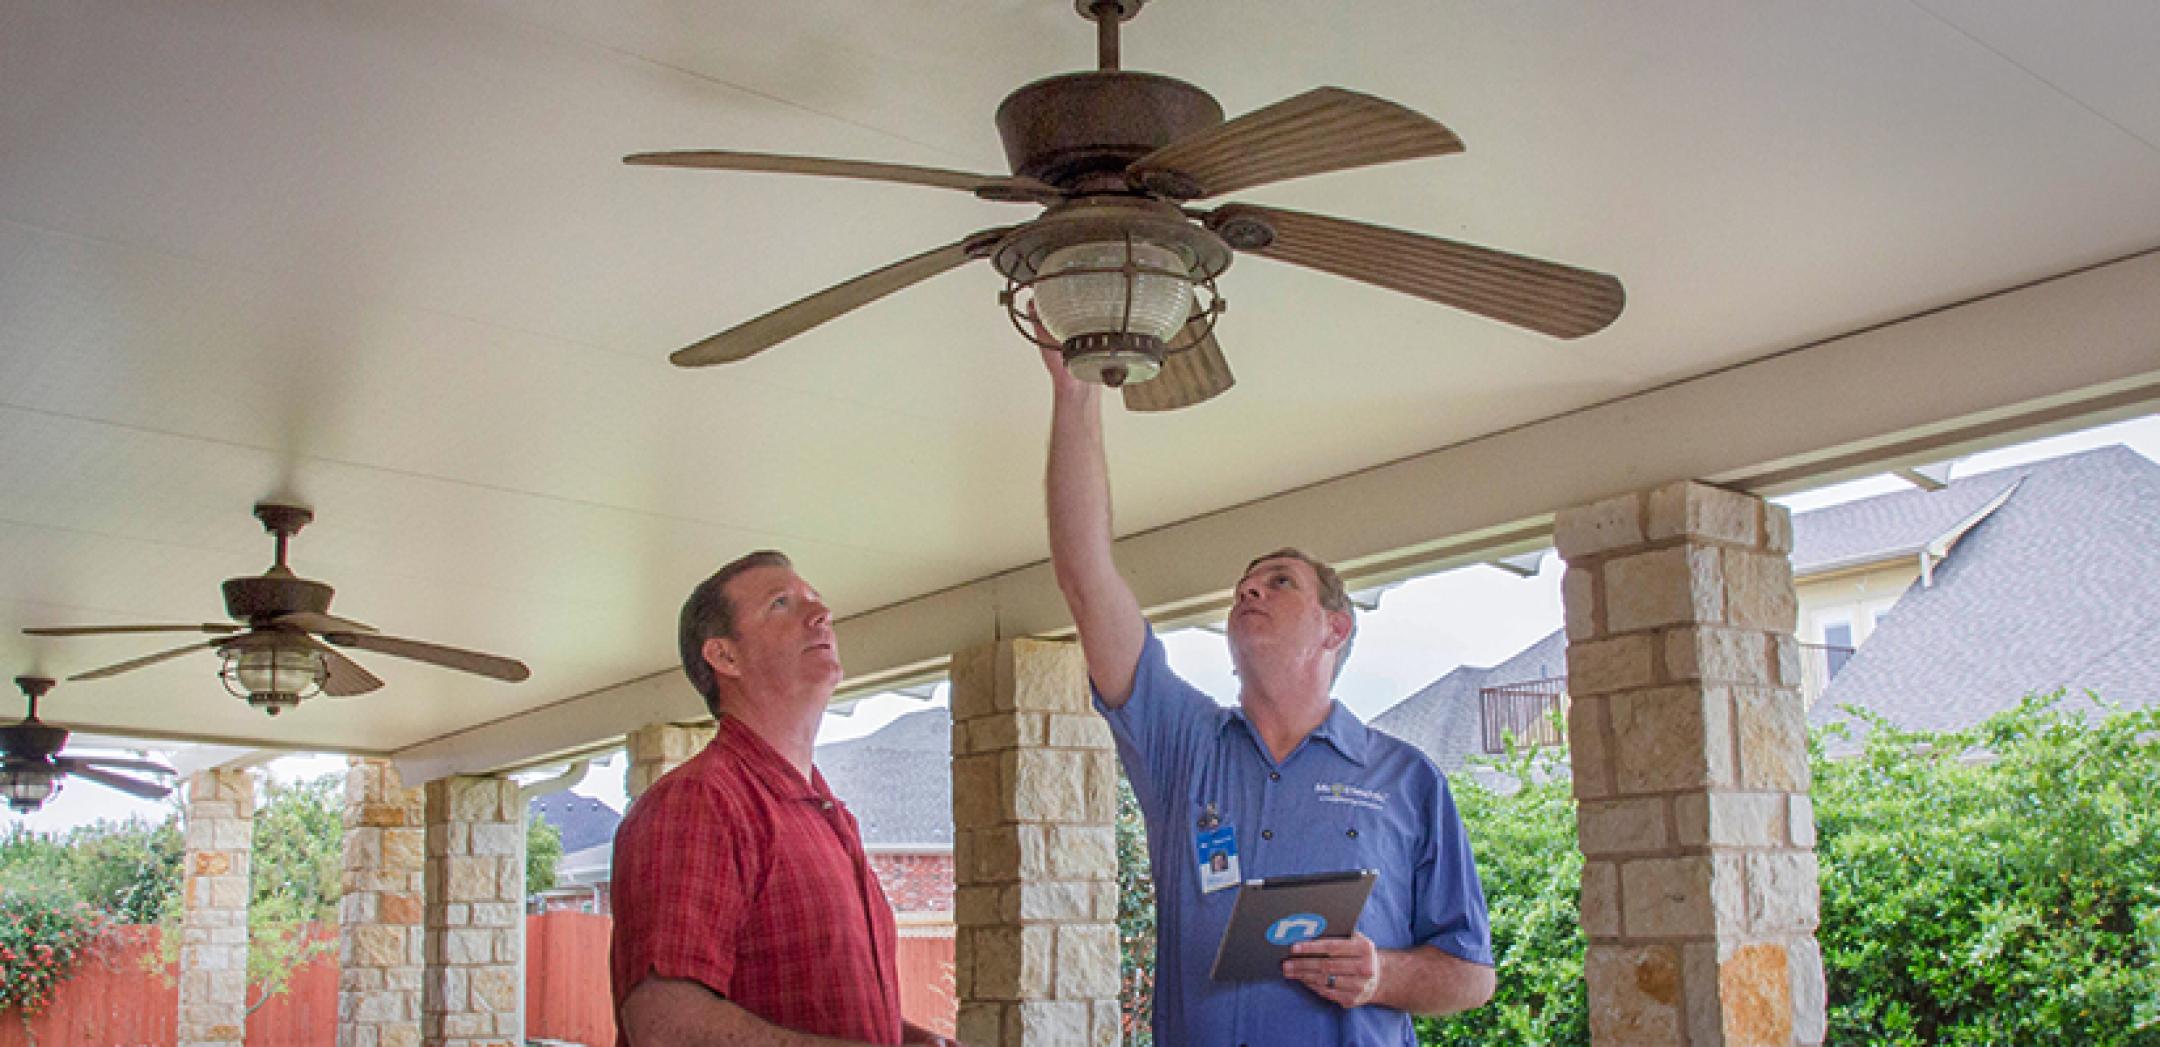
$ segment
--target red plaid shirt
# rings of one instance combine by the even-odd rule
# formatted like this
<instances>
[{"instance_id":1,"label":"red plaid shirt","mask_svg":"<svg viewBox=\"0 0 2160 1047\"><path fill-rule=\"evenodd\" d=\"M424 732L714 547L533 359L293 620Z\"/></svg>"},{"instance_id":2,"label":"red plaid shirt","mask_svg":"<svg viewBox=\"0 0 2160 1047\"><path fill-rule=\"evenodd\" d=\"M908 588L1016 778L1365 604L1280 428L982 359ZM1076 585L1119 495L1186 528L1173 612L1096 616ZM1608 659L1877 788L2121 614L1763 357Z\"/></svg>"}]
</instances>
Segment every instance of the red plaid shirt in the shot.
<instances>
[{"instance_id":1,"label":"red plaid shirt","mask_svg":"<svg viewBox=\"0 0 2160 1047\"><path fill-rule=\"evenodd\" d=\"M861 847L858 825L815 770L809 783L753 730L723 716L716 738L704 751L658 781L632 807L614 839L611 971L616 1015L632 990L647 976L697 981L761 1019L788 1029L879 1044L899 1044L902 1032L893 913Z\"/></svg>"}]
</instances>

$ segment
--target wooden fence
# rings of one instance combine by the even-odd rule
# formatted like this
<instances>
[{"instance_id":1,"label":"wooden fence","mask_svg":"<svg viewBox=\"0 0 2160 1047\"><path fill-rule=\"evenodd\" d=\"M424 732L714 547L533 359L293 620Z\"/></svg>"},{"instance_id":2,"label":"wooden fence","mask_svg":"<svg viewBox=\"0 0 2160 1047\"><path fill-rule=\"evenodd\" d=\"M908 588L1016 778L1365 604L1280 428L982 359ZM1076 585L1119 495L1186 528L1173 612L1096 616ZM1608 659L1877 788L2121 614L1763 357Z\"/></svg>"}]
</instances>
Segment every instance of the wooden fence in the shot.
<instances>
[{"instance_id":1,"label":"wooden fence","mask_svg":"<svg viewBox=\"0 0 2160 1047\"><path fill-rule=\"evenodd\" d=\"M178 1001L176 968L162 962L156 928L124 927L57 992L51 1007L29 1023L36 1047L128 1047L174 1043ZM527 918L526 1036L611 1047L614 1037L607 957L611 920L604 916L559 911ZM269 1001L247 1019L245 1047L336 1047L339 966L334 948L294 974L287 992ZM915 1023L950 1034L955 1014L953 938L935 935L902 938L899 955L903 1011ZM0 1016L0 1047L32 1047L16 1015ZM337 927L317 927L312 935L335 943Z\"/></svg>"}]
</instances>

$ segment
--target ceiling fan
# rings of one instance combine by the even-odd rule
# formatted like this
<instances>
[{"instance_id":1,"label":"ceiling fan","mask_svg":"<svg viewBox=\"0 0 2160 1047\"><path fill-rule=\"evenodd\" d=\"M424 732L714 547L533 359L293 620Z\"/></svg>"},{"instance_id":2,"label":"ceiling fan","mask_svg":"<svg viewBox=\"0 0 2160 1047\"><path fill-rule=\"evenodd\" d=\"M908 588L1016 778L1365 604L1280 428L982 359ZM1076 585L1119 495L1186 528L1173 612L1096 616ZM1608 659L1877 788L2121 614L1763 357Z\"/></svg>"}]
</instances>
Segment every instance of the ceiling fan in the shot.
<instances>
[{"instance_id":1,"label":"ceiling fan","mask_svg":"<svg viewBox=\"0 0 2160 1047\"><path fill-rule=\"evenodd\" d=\"M171 792L171 786L115 773L124 770L171 776L173 769L151 761L117 757L78 757L61 754L71 732L39 721L37 714L38 700L55 685L51 678L21 675L14 680L28 700L28 715L20 722L0 728L0 795L17 814L35 811L60 789L60 778L71 776L90 781L145 799L161 799Z\"/></svg>"},{"instance_id":2,"label":"ceiling fan","mask_svg":"<svg viewBox=\"0 0 2160 1047\"><path fill-rule=\"evenodd\" d=\"M1333 273L1560 338L1578 338L1608 326L1624 307L1625 291L1614 276L1468 244L1330 217L1235 202L1204 211L1186 203L1292 178L1462 151L1462 142L1445 126L1393 102L1333 87L1319 88L1225 122L1220 105L1202 89L1176 79L1119 70L1118 25L1136 15L1146 0L1075 0L1080 14L1097 25L1099 69L1050 77L1017 89L1002 102L995 117L1013 175L994 175L862 161L731 151L650 152L624 157L629 164L843 177L960 190L987 200L1039 204L1045 213L1023 224L987 229L824 290L677 351L670 359L687 368L739 361L829 320L972 260L987 259L1008 281L999 299L1024 337L1061 352L1069 371L1123 391L1128 409L1167 410L1196 404L1227 390L1234 382L1213 331L1224 306L1214 287L1236 250Z\"/></svg>"},{"instance_id":3,"label":"ceiling fan","mask_svg":"<svg viewBox=\"0 0 2160 1047\"><path fill-rule=\"evenodd\" d=\"M530 670L520 661L432 643L383 635L371 626L327 613L334 590L326 584L296 576L287 565L287 541L314 517L311 510L297 506L267 503L255 505L254 513L275 540L275 563L262 575L229 579L222 584L228 614L240 624L218 623L27 628L25 634L47 636L188 632L209 633L215 638L76 674L70 680L102 679L165 661L198 650L215 649L224 659L220 675L229 691L273 716L316 694L342 698L361 695L382 687L382 681L331 645L399 657L510 682L528 679Z\"/></svg>"}]
</instances>

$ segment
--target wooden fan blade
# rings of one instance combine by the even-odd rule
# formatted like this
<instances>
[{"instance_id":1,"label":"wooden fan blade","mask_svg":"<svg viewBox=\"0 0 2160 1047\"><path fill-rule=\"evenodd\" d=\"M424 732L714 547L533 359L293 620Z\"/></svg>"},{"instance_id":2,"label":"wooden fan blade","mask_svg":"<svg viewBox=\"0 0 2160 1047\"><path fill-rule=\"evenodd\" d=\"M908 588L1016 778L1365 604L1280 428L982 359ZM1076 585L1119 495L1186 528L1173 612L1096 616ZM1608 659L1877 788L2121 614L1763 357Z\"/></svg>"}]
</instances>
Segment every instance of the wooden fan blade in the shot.
<instances>
[{"instance_id":1,"label":"wooden fan blade","mask_svg":"<svg viewBox=\"0 0 2160 1047\"><path fill-rule=\"evenodd\" d=\"M25 628L23 632L29 635L63 637L91 635L181 632L223 635L241 631L245 626L229 623L204 623L200 624L154 624L107 626L51 627Z\"/></svg>"},{"instance_id":2,"label":"wooden fan blade","mask_svg":"<svg viewBox=\"0 0 2160 1047\"><path fill-rule=\"evenodd\" d=\"M222 638L180 647L73 675L69 680L78 681L106 678L169 660L195 651L213 648L225 642Z\"/></svg>"},{"instance_id":3,"label":"wooden fan blade","mask_svg":"<svg viewBox=\"0 0 2160 1047\"><path fill-rule=\"evenodd\" d=\"M375 691L383 686L383 681L363 667L338 651L311 638L305 638L307 643L321 654L325 660L326 672L320 685L322 694L334 698L354 697Z\"/></svg>"},{"instance_id":4,"label":"wooden fan blade","mask_svg":"<svg viewBox=\"0 0 2160 1047\"><path fill-rule=\"evenodd\" d=\"M1625 305L1625 291L1614 276L1454 241L1318 215L1242 204L1222 207L1205 217L1209 228L1217 230L1252 219L1272 229L1273 241L1249 250L1265 257L1317 269L1429 300L1566 340L1600 331L1618 317ZM1234 229L1233 243L1247 231Z\"/></svg>"},{"instance_id":5,"label":"wooden fan blade","mask_svg":"<svg viewBox=\"0 0 2160 1047\"><path fill-rule=\"evenodd\" d=\"M1334 87L1323 87L1290 98L1171 143L1135 161L1126 172L1129 181L1190 200L1303 176L1463 151L1461 139L1440 123L1394 102Z\"/></svg>"},{"instance_id":6,"label":"wooden fan blade","mask_svg":"<svg viewBox=\"0 0 2160 1047\"><path fill-rule=\"evenodd\" d=\"M340 632L378 632L376 628L360 622L323 613L302 611L289 613L272 620L271 625L291 628L313 633Z\"/></svg>"},{"instance_id":7,"label":"wooden fan blade","mask_svg":"<svg viewBox=\"0 0 2160 1047\"><path fill-rule=\"evenodd\" d=\"M672 353L670 360L680 367L696 367L739 361L823 323L970 261L976 254L969 248L1004 233L1005 229L988 230L892 264L834 286Z\"/></svg>"},{"instance_id":8,"label":"wooden fan blade","mask_svg":"<svg viewBox=\"0 0 2160 1047\"><path fill-rule=\"evenodd\" d=\"M55 758L55 763L67 769L84 766L113 770L130 770L169 775L177 774L173 768L153 761L120 757L97 757L61 756Z\"/></svg>"},{"instance_id":9,"label":"wooden fan blade","mask_svg":"<svg viewBox=\"0 0 2160 1047\"><path fill-rule=\"evenodd\" d=\"M171 787L130 778L87 766L77 765L69 768L68 773L72 776L97 783L144 799L155 800L164 798L172 792Z\"/></svg>"},{"instance_id":10,"label":"wooden fan blade","mask_svg":"<svg viewBox=\"0 0 2160 1047\"><path fill-rule=\"evenodd\" d=\"M1122 386L1121 391L1126 409L1139 412L1154 412L1172 410L1201 403L1229 389L1235 382L1215 335L1210 331L1196 343L1167 357L1161 371L1150 381ZM1187 324L1189 329L1207 324L1207 317L1196 317Z\"/></svg>"},{"instance_id":11,"label":"wooden fan blade","mask_svg":"<svg viewBox=\"0 0 2160 1047\"><path fill-rule=\"evenodd\" d=\"M335 644L413 660L511 682L520 682L530 677L530 670L522 663L512 659L420 641L374 634L328 634L324 638Z\"/></svg>"},{"instance_id":12,"label":"wooden fan blade","mask_svg":"<svg viewBox=\"0 0 2160 1047\"><path fill-rule=\"evenodd\" d=\"M1048 201L1064 195L1055 187L1035 179L1009 175L994 175L879 162L722 150L697 150L636 153L623 158L626 164L847 178L959 190L1000 201Z\"/></svg>"}]
</instances>

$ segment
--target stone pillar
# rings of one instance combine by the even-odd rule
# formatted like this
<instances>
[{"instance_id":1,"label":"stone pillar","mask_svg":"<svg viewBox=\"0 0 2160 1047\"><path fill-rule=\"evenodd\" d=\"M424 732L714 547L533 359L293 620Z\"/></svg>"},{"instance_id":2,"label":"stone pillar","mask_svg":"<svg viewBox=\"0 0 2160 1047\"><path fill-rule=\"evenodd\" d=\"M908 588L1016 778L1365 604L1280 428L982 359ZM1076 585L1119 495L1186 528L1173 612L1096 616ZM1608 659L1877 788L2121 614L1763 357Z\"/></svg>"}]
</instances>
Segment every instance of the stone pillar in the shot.
<instances>
[{"instance_id":1,"label":"stone pillar","mask_svg":"<svg viewBox=\"0 0 2160 1047\"><path fill-rule=\"evenodd\" d=\"M187 781L185 880L176 1041L180 1047L241 1047L245 1033L252 822L255 805L253 775L245 769L219 769L195 773Z\"/></svg>"},{"instance_id":2,"label":"stone pillar","mask_svg":"<svg viewBox=\"0 0 2160 1047\"><path fill-rule=\"evenodd\" d=\"M1084 658L1078 644L1021 639L997 642L958 653L952 658L953 780L958 1038L969 1044L1013 1047L1117 1045L1120 1035L1115 822L1117 766L1109 730L1090 705Z\"/></svg>"},{"instance_id":3,"label":"stone pillar","mask_svg":"<svg viewBox=\"0 0 2160 1047\"><path fill-rule=\"evenodd\" d=\"M343 817L343 863L340 908L340 962L338 1047L419 1047L422 986L424 956L424 803L422 789L404 787L395 769L385 760L349 759Z\"/></svg>"},{"instance_id":4,"label":"stone pillar","mask_svg":"<svg viewBox=\"0 0 2160 1047\"><path fill-rule=\"evenodd\" d=\"M711 741L718 729L712 725L651 724L627 734L624 747L630 758L625 775L625 794L633 801L661 776L697 754Z\"/></svg>"},{"instance_id":5,"label":"stone pillar","mask_svg":"<svg viewBox=\"0 0 2160 1047\"><path fill-rule=\"evenodd\" d=\"M1825 1037L1825 990L1817 942L1817 867L1797 648L1789 513L1756 498L1695 483L1676 483L1562 512L1556 518L1556 546L1570 566L1564 578L1570 695L1569 727L1581 849L1585 856L1581 903L1593 1042L1599 1046L1819 1045Z\"/></svg>"},{"instance_id":6,"label":"stone pillar","mask_svg":"<svg viewBox=\"0 0 2160 1047\"><path fill-rule=\"evenodd\" d=\"M522 1040L519 1015L520 961L523 952L524 818L518 783L500 777L456 776L429 782L425 788L425 914L422 1036L429 1047L506 1047Z\"/></svg>"}]
</instances>

